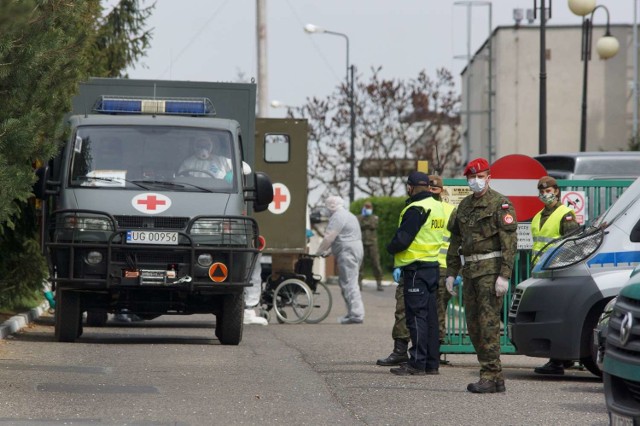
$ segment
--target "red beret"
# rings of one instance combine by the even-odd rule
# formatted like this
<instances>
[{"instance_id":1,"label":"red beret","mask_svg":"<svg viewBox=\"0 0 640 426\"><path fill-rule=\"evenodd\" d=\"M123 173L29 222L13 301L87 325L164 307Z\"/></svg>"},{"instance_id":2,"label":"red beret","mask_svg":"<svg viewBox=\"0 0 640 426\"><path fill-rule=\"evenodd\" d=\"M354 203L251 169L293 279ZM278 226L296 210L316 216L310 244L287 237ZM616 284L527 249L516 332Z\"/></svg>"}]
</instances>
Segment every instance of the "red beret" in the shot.
<instances>
[{"instance_id":1,"label":"red beret","mask_svg":"<svg viewBox=\"0 0 640 426\"><path fill-rule=\"evenodd\" d=\"M467 165L464 170L464 176L471 174L477 174L477 173L489 170L490 168L489 164L487 160L483 158L477 158L470 161Z\"/></svg>"}]
</instances>

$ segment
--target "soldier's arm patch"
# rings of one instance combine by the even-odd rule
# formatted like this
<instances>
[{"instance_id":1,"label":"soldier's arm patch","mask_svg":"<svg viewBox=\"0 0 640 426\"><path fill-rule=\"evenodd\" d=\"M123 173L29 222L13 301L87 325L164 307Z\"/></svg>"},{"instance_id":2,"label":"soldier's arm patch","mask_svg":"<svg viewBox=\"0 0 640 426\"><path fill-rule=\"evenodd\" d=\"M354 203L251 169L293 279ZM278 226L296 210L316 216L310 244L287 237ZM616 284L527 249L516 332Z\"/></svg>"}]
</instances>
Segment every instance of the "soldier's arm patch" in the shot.
<instances>
[{"instance_id":1,"label":"soldier's arm patch","mask_svg":"<svg viewBox=\"0 0 640 426\"><path fill-rule=\"evenodd\" d=\"M509 213L508 213L504 215L502 219L504 223L508 225L513 223L514 221L514 217Z\"/></svg>"},{"instance_id":2,"label":"soldier's arm patch","mask_svg":"<svg viewBox=\"0 0 640 426\"><path fill-rule=\"evenodd\" d=\"M567 221L573 221L573 215L568 215L563 218Z\"/></svg>"},{"instance_id":3,"label":"soldier's arm patch","mask_svg":"<svg viewBox=\"0 0 640 426\"><path fill-rule=\"evenodd\" d=\"M508 210L510 206L508 203L504 202L501 206L501 209L506 210Z\"/></svg>"}]
</instances>

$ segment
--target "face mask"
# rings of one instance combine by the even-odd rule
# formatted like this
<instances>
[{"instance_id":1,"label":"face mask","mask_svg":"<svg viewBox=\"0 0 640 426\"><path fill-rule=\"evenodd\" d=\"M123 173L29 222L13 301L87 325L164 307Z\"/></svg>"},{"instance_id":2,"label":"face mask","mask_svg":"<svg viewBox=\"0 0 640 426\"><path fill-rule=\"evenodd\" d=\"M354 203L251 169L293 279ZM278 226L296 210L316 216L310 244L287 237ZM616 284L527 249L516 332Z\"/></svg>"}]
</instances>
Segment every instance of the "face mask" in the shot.
<instances>
[{"instance_id":1,"label":"face mask","mask_svg":"<svg viewBox=\"0 0 640 426\"><path fill-rule=\"evenodd\" d=\"M485 189L486 185L486 178L476 178L474 179L470 179L468 180L468 184L470 188L474 193L478 193L483 191Z\"/></svg>"},{"instance_id":2,"label":"face mask","mask_svg":"<svg viewBox=\"0 0 640 426\"><path fill-rule=\"evenodd\" d=\"M554 203L557 199L554 193L544 193L539 195L539 199L546 205L549 205Z\"/></svg>"},{"instance_id":3,"label":"face mask","mask_svg":"<svg viewBox=\"0 0 640 426\"><path fill-rule=\"evenodd\" d=\"M364 216L368 216L372 215L373 211L374 210L370 209L363 208L362 211L362 215Z\"/></svg>"}]
</instances>

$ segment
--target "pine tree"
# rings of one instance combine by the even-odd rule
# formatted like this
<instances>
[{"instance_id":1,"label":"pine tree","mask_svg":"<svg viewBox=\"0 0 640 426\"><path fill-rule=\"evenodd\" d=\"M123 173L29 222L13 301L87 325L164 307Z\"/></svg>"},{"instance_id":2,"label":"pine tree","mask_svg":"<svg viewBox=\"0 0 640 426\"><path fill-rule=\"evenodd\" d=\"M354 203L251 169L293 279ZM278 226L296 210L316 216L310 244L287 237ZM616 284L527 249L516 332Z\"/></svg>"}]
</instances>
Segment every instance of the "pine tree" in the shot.
<instances>
[{"instance_id":1,"label":"pine tree","mask_svg":"<svg viewBox=\"0 0 640 426\"><path fill-rule=\"evenodd\" d=\"M150 32L143 30L145 19L149 16L151 8L138 11L138 0L123 0L104 18L99 0L72 2L64 0L25 0L0 2L0 100L0 167L0 306L40 290L41 281L48 274L40 248L36 204L32 197L32 186L35 181L34 166L38 163L46 163L59 151L63 129L61 123L80 82L91 76L120 75L125 68L142 56L151 36Z\"/></svg>"}]
</instances>

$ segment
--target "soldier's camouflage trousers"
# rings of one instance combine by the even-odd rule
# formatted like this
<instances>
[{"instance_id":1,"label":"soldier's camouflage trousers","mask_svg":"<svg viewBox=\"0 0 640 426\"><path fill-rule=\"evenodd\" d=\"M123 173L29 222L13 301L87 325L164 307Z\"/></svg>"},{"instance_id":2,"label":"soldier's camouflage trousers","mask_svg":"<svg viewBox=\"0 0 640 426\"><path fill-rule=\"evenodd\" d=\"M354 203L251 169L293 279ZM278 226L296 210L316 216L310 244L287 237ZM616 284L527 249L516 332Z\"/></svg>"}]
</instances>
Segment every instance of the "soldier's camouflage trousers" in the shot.
<instances>
[{"instance_id":1,"label":"soldier's camouflage trousers","mask_svg":"<svg viewBox=\"0 0 640 426\"><path fill-rule=\"evenodd\" d=\"M362 283L364 267L366 262L370 262L375 279L377 284L380 285L382 280L382 269L380 264L380 260L378 248L377 244L363 244L364 254L363 260L360 265L359 276L359 280L360 288Z\"/></svg>"},{"instance_id":2,"label":"soldier's camouflage trousers","mask_svg":"<svg viewBox=\"0 0 640 426\"><path fill-rule=\"evenodd\" d=\"M448 303L452 296L446 289L445 282L447 276L446 273L446 268L440 268L439 284L437 292L437 305L439 328L439 339L442 344L445 340L446 332L446 312Z\"/></svg>"},{"instance_id":3,"label":"soldier's camouflage trousers","mask_svg":"<svg viewBox=\"0 0 640 426\"><path fill-rule=\"evenodd\" d=\"M396 288L395 297L396 301L395 314L395 321L392 332L392 336L393 340L398 339L408 342L410 341L410 335L406 323L405 305L404 301L403 288L402 277L399 284Z\"/></svg>"},{"instance_id":4,"label":"soldier's camouflage trousers","mask_svg":"<svg viewBox=\"0 0 640 426\"><path fill-rule=\"evenodd\" d=\"M468 333L476 352L480 367L480 378L492 380L503 379L500 357L500 314L504 296L498 297L495 292L495 284L498 274L492 274L474 278L463 275L463 297Z\"/></svg>"}]
</instances>

